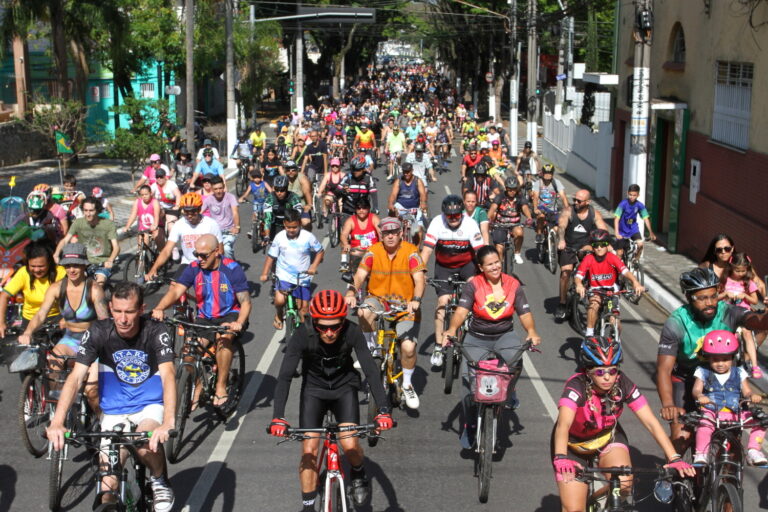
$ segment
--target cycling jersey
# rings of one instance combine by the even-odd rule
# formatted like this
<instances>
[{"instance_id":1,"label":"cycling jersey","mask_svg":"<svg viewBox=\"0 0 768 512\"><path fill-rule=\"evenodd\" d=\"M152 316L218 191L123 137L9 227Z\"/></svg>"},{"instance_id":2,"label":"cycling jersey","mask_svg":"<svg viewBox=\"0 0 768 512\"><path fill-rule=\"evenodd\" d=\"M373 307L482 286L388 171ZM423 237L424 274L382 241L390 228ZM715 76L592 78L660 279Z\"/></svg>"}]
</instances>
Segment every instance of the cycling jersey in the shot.
<instances>
[{"instance_id":1,"label":"cycling jersey","mask_svg":"<svg viewBox=\"0 0 768 512\"><path fill-rule=\"evenodd\" d=\"M264 203L264 218L265 226L269 227L274 224L277 227L282 228L286 210L290 208L303 213L301 199L292 192L288 192L284 200L280 201L274 192L268 195Z\"/></svg>"},{"instance_id":2,"label":"cycling jersey","mask_svg":"<svg viewBox=\"0 0 768 512\"><path fill-rule=\"evenodd\" d=\"M349 187L344 197L342 211L347 214L351 215L355 213L355 202L359 197L368 197L373 211L377 211L377 191L375 183L372 177L368 173L363 173L358 179L351 173L349 173L342 178L341 185L342 188Z\"/></svg>"},{"instance_id":3,"label":"cycling jersey","mask_svg":"<svg viewBox=\"0 0 768 512\"><path fill-rule=\"evenodd\" d=\"M173 363L174 359L173 345L164 323L141 317L139 333L133 339L124 339L116 332L113 319L95 320L84 334L79 347L76 361L87 366L99 360L99 381L98 386L101 410L106 414L128 414L140 411L150 404L163 404L163 390L162 381L157 369L164 363Z\"/></svg>"},{"instance_id":4,"label":"cycling jersey","mask_svg":"<svg viewBox=\"0 0 768 512\"><path fill-rule=\"evenodd\" d=\"M477 176L473 176L468 178L463 187L464 190L471 190L476 193L478 206L486 209L490 208L492 202L490 197L494 192L498 190L498 182L490 177L486 177L481 180ZM493 202L498 202L504 195L498 192Z\"/></svg>"},{"instance_id":5,"label":"cycling jersey","mask_svg":"<svg viewBox=\"0 0 768 512\"><path fill-rule=\"evenodd\" d=\"M236 158L243 159L250 159L253 155L253 147L252 142L248 139L246 139L241 141L239 140L236 142L231 153L231 156Z\"/></svg>"},{"instance_id":6,"label":"cycling jersey","mask_svg":"<svg viewBox=\"0 0 768 512\"><path fill-rule=\"evenodd\" d=\"M557 407L568 407L576 413L569 431L569 438L577 440L592 439L616 427L625 405L635 412L647 404L647 400L637 387L623 372L619 371L616 383L617 394L615 396L601 395L596 392L588 393L587 388L591 385L589 379L585 373L576 373L567 380L562 394ZM591 400L587 402L588 395L592 396Z\"/></svg>"},{"instance_id":7,"label":"cycling jersey","mask_svg":"<svg viewBox=\"0 0 768 512\"><path fill-rule=\"evenodd\" d=\"M443 214L432 220L425 236L424 246L434 249L437 264L447 268L459 268L471 262L474 256L474 251L482 247L484 243L477 223L466 215L462 216L461 224L454 231L448 225Z\"/></svg>"},{"instance_id":8,"label":"cycling jersey","mask_svg":"<svg viewBox=\"0 0 768 512\"><path fill-rule=\"evenodd\" d=\"M10 297L15 297L20 291L23 295L24 299L22 310L22 317L27 320L31 320L41 307L47 290L53 283L49 282L47 275L41 278L35 279L28 273L26 266L21 266L13 275L9 282L3 287L3 291L9 294ZM57 265L55 281L61 280L67 276L64 267ZM49 318L59 314L58 304L54 302L48 314ZM31 286L34 279L34 287Z\"/></svg>"},{"instance_id":9,"label":"cycling jersey","mask_svg":"<svg viewBox=\"0 0 768 512\"><path fill-rule=\"evenodd\" d=\"M168 237L169 241L175 244L181 243L180 247L182 252L182 256L181 263L188 264L198 259L193 254L195 250L194 246L197 239L206 234L213 234L219 242L222 242L222 232L217 223L209 217L203 216L198 224L193 226L189 223L186 217L182 217L179 221L174 224Z\"/></svg>"},{"instance_id":10,"label":"cycling jersey","mask_svg":"<svg viewBox=\"0 0 768 512\"><path fill-rule=\"evenodd\" d=\"M372 245L379 241L376 229L370 216L366 221L367 225L362 227L358 218L356 215L350 217L353 223L353 228L350 233L350 247L353 249L366 249Z\"/></svg>"},{"instance_id":11,"label":"cycling jersey","mask_svg":"<svg viewBox=\"0 0 768 512\"><path fill-rule=\"evenodd\" d=\"M638 215L643 219L649 218L649 214L644 204L639 201L630 202L628 199L623 199L619 204L614 213L615 217L619 217L619 234L625 238L629 238L640 231L637 222Z\"/></svg>"},{"instance_id":12,"label":"cycling jersey","mask_svg":"<svg viewBox=\"0 0 768 512\"><path fill-rule=\"evenodd\" d=\"M468 332L481 339L496 338L512 330L514 314L520 316L531 311L525 294L516 278L505 274L501 274L501 283L504 294L500 301L494 292L492 286L482 274L471 278L464 287L458 305L472 312Z\"/></svg>"},{"instance_id":13,"label":"cycling jersey","mask_svg":"<svg viewBox=\"0 0 768 512\"><path fill-rule=\"evenodd\" d=\"M583 281L586 279L586 283L589 288L616 288L618 277L629 271L620 258L613 253L608 252L601 261L592 253L586 255L579 265L575 276Z\"/></svg>"},{"instance_id":14,"label":"cycling jersey","mask_svg":"<svg viewBox=\"0 0 768 512\"><path fill-rule=\"evenodd\" d=\"M374 146L374 140L375 136L372 130L368 130L365 132L360 131L357 133L358 139L358 147L366 149L372 149Z\"/></svg>"},{"instance_id":15,"label":"cycling jersey","mask_svg":"<svg viewBox=\"0 0 768 512\"><path fill-rule=\"evenodd\" d=\"M236 313L240 311L240 304L236 296L240 292L249 292L248 282L241 266L235 261L224 257L217 268L208 270L201 268L198 260L194 261L188 265L176 280L180 284L194 291L199 318L212 319L222 318L231 313Z\"/></svg>"}]
</instances>

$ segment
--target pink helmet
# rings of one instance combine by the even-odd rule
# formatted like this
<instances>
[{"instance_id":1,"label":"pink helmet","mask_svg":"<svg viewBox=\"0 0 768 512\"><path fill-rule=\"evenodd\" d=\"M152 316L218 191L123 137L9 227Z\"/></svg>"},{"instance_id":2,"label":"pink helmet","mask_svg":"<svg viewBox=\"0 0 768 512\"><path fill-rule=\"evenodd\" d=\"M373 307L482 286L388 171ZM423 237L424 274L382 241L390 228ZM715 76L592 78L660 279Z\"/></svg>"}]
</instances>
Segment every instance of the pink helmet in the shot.
<instances>
[{"instance_id":1,"label":"pink helmet","mask_svg":"<svg viewBox=\"0 0 768 512\"><path fill-rule=\"evenodd\" d=\"M161 161L161 158L159 154L151 154L150 158L149 159L150 162L154 162L157 161L157 162Z\"/></svg>"},{"instance_id":2,"label":"pink helmet","mask_svg":"<svg viewBox=\"0 0 768 512\"><path fill-rule=\"evenodd\" d=\"M704 337L704 341L701 350L702 354L707 355L733 355L739 350L739 342L735 335L729 331L723 330L715 330L710 332Z\"/></svg>"},{"instance_id":3,"label":"pink helmet","mask_svg":"<svg viewBox=\"0 0 768 512\"><path fill-rule=\"evenodd\" d=\"M330 166L340 166L341 164L340 159L338 158L332 158L330 161Z\"/></svg>"},{"instance_id":4,"label":"pink helmet","mask_svg":"<svg viewBox=\"0 0 768 512\"><path fill-rule=\"evenodd\" d=\"M94 187L92 190L92 196L99 199L102 198L103 194L103 190L99 187Z\"/></svg>"}]
</instances>

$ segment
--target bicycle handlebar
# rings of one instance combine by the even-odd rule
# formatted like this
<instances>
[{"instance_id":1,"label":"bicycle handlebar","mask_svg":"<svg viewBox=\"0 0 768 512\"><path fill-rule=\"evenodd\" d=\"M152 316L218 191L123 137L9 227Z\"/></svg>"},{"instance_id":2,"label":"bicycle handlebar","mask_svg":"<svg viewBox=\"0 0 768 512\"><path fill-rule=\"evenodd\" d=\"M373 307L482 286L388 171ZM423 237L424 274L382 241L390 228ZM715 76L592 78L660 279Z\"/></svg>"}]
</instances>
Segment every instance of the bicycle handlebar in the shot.
<instances>
[{"instance_id":1,"label":"bicycle handlebar","mask_svg":"<svg viewBox=\"0 0 768 512\"><path fill-rule=\"evenodd\" d=\"M236 332L226 327L218 325L203 325L190 322L175 318L168 318L163 321L170 325L180 325L192 331L210 331L220 333L231 333L236 334Z\"/></svg>"},{"instance_id":2,"label":"bicycle handlebar","mask_svg":"<svg viewBox=\"0 0 768 512\"><path fill-rule=\"evenodd\" d=\"M392 315L400 314L407 312L407 305L394 304L390 304L390 310L377 310L370 304L364 302L352 308L357 310L362 309L367 309L373 313L378 316L387 314Z\"/></svg>"},{"instance_id":3,"label":"bicycle handlebar","mask_svg":"<svg viewBox=\"0 0 768 512\"><path fill-rule=\"evenodd\" d=\"M671 478L675 475L675 471L662 466L655 468L639 468L628 466L621 466L617 467L585 467L578 471L581 475L588 476L597 479L605 479L601 476L608 474L616 476L647 475L657 475L661 479Z\"/></svg>"}]
</instances>

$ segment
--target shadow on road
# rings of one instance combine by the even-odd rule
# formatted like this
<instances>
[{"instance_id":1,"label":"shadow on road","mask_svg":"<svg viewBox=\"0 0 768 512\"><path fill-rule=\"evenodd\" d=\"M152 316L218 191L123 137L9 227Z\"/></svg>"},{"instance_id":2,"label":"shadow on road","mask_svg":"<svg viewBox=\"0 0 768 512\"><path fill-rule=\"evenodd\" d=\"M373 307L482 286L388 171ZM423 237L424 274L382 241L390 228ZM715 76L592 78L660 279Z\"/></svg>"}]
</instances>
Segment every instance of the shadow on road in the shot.
<instances>
[{"instance_id":1,"label":"shadow on road","mask_svg":"<svg viewBox=\"0 0 768 512\"><path fill-rule=\"evenodd\" d=\"M17 480L17 473L11 466L2 464L4 465L0 465L0 510L11 510L11 505L15 499L16 493L15 487Z\"/></svg>"},{"instance_id":2,"label":"shadow on road","mask_svg":"<svg viewBox=\"0 0 768 512\"><path fill-rule=\"evenodd\" d=\"M377 482L385 496L387 500L387 506L382 508L380 503L376 505L375 510L381 510L384 512L404 512L404 510L399 504L395 488L390 480L379 464L366 457L365 464L365 469L370 483ZM357 512L373 512L374 509L369 498L368 502L359 507L354 507Z\"/></svg>"},{"instance_id":3,"label":"shadow on road","mask_svg":"<svg viewBox=\"0 0 768 512\"><path fill-rule=\"evenodd\" d=\"M224 512L230 512L236 510L235 499L235 491L237 483L236 473L223 464L208 494L204 503L194 503L199 510L213 510L215 503L215 508ZM176 497L176 504L175 509L179 510L188 502L193 486L203 471L203 467L195 467L176 473L170 478ZM239 509L249 509L252 507L240 507Z\"/></svg>"},{"instance_id":4,"label":"shadow on road","mask_svg":"<svg viewBox=\"0 0 768 512\"><path fill-rule=\"evenodd\" d=\"M577 356L578 355L583 338L579 337L568 337L562 345L560 346L558 351L561 359L577 362L578 361ZM572 355L568 355L568 351L572 353Z\"/></svg>"}]
</instances>

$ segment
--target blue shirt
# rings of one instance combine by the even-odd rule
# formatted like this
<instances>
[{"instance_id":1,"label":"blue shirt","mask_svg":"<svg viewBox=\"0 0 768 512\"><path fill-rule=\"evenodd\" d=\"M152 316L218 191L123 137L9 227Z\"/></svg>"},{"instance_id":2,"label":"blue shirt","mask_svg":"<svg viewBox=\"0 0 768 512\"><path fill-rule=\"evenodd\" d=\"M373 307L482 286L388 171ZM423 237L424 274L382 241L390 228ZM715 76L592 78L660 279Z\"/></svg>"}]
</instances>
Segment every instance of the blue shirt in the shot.
<instances>
[{"instance_id":1,"label":"blue shirt","mask_svg":"<svg viewBox=\"0 0 768 512\"><path fill-rule=\"evenodd\" d=\"M212 159L210 166L203 158L196 166L195 171L196 172L204 176L209 175L223 176L224 172L223 166L218 160Z\"/></svg>"},{"instance_id":2,"label":"blue shirt","mask_svg":"<svg viewBox=\"0 0 768 512\"><path fill-rule=\"evenodd\" d=\"M249 291L248 282L241 266L235 261L224 257L216 270L205 270L201 268L198 261L192 261L177 280L178 283L188 288L194 288L199 318L212 319L223 317L231 313L240 312L240 304L236 296L238 292Z\"/></svg>"},{"instance_id":3,"label":"blue shirt","mask_svg":"<svg viewBox=\"0 0 768 512\"><path fill-rule=\"evenodd\" d=\"M619 217L619 233L622 237L627 238L640 231L637 225L637 218L639 214L642 220L650 216L643 202L637 201L630 203L628 199L623 199L614 212L615 217Z\"/></svg>"},{"instance_id":4,"label":"blue shirt","mask_svg":"<svg viewBox=\"0 0 768 512\"><path fill-rule=\"evenodd\" d=\"M249 184L250 188L250 192L253 198L253 204L264 204L268 193L265 182L263 181L258 184L251 181Z\"/></svg>"}]
</instances>

